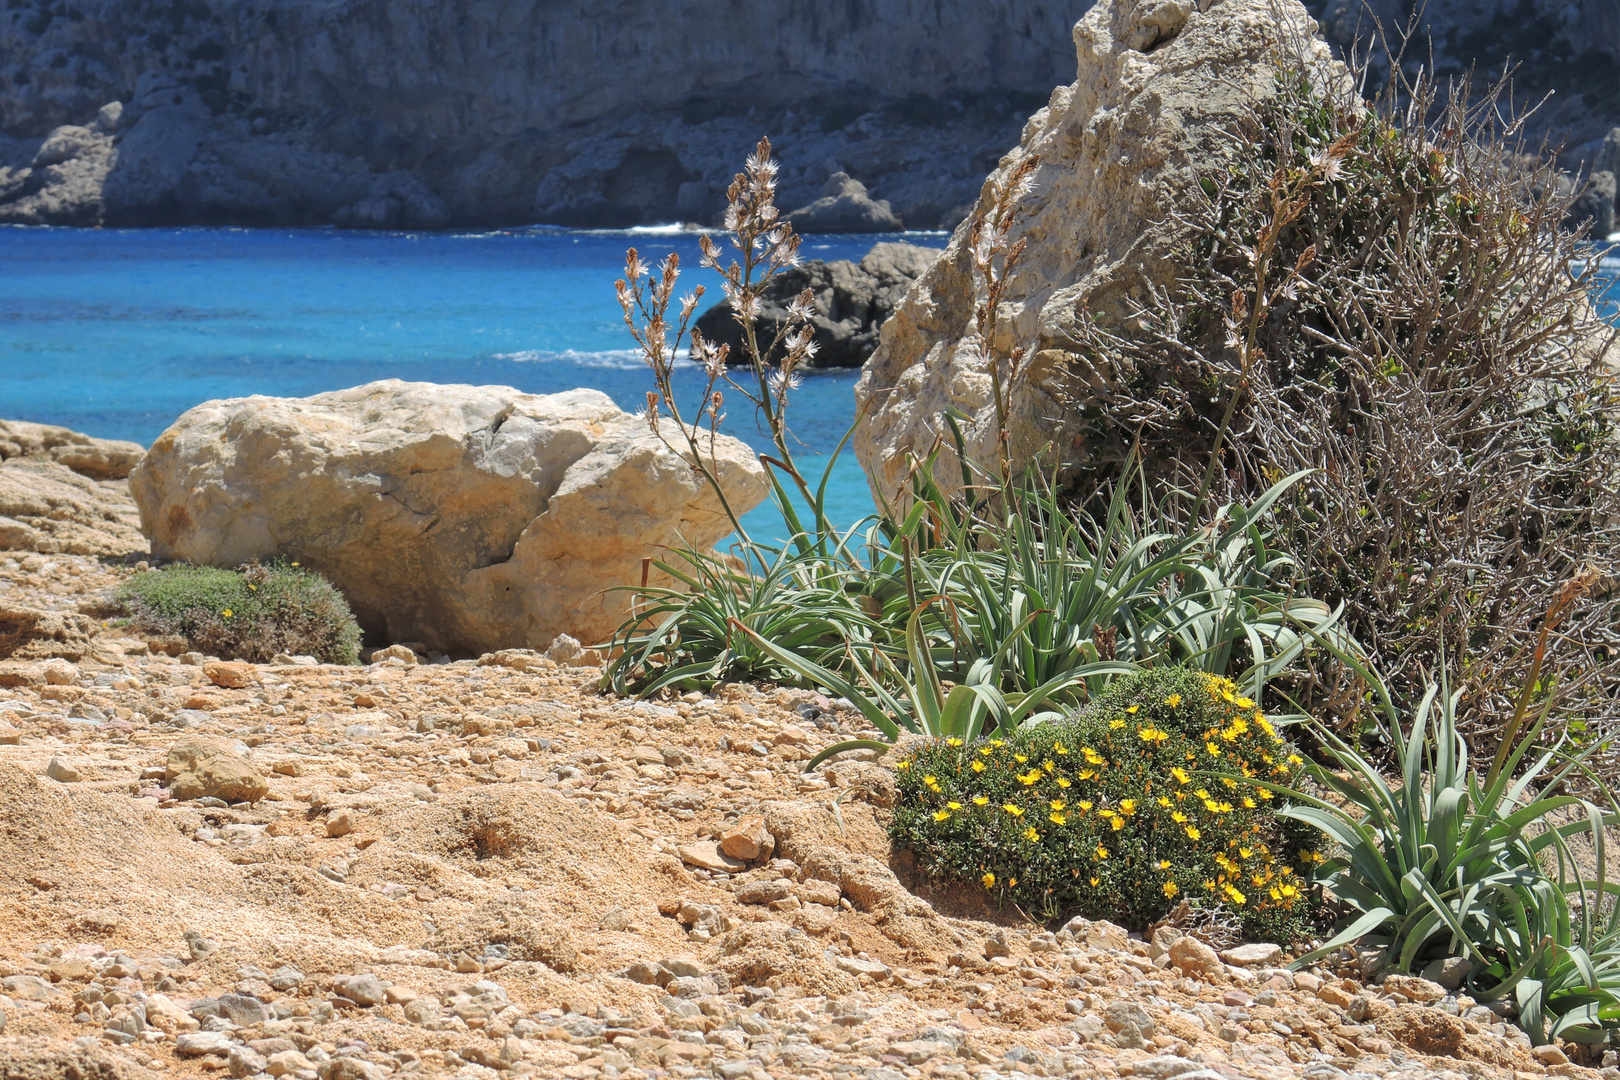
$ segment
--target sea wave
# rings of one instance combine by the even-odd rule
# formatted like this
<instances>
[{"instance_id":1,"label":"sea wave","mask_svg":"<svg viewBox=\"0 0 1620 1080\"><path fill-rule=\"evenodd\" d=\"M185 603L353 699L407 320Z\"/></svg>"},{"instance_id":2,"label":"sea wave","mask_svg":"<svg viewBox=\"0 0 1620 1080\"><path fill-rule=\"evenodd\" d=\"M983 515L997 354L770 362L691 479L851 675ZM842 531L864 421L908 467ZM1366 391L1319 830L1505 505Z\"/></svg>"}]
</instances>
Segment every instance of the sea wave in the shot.
<instances>
[{"instance_id":1,"label":"sea wave","mask_svg":"<svg viewBox=\"0 0 1620 1080\"><path fill-rule=\"evenodd\" d=\"M590 368L613 369L639 369L645 367L646 362L640 350L612 350L592 351L570 350L522 350L516 352L495 354L493 359L526 363L561 363ZM683 357L676 360L676 367L693 366L689 359Z\"/></svg>"}]
</instances>

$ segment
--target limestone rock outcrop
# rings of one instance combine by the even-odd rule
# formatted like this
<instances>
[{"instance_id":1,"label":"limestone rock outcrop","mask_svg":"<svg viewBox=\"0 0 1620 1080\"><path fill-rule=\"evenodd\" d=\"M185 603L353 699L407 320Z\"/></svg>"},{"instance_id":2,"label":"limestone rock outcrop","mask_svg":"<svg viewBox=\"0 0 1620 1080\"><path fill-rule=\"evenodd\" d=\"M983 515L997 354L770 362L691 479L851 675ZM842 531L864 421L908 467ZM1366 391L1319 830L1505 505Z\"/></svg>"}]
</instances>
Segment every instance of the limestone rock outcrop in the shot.
<instances>
[{"instance_id":1,"label":"limestone rock outcrop","mask_svg":"<svg viewBox=\"0 0 1620 1080\"><path fill-rule=\"evenodd\" d=\"M808 287L814 295L812 321L819 350L812 363L815 368L860 367L876 348L879 330L906 292L940 254L939 250L905 243L877 243L860 262L810 260L797 267L781 271L770 282L759 317L758 330L768 342L788 320L787 306ZM742 334L727 300L704 312L695 324L708 341L730 344L733 363L743 356Z\"/></svg>"},{"instance_id":2,"label":"limestone rock outcrop","mask_svg":"<svg viewBox=\"0 0 1620 1080\"><path fill-rule=\"evenodd\" d=\"M380 639L419 642L446 653L479 654L506 648L544 649L562 632L590 643L604 640L621 620L629 600L612 588L640 584L643 560L681 542L709 546L730 532L730 524L701 478L634 417L593 389L534 396L506 387L441 385L390 380L302 399L254 397L204 403L181 416L158 440L130 477L154 555L223 567L281 556L321 572L344 592L361 625ZM730 505L741 514L767 494L762 470L751 450L737 440L721 437L714 453Z\"/></svg>"},{"instance_id":3,"label":"limestone rock outcrop","mask_svg":"<svg viewBox=\"0 0 1620 1080\"><path fill-rule=\"evenodd\" d=\"M280 0L270 8L203 0L160 11L118 0L84 0L63 11L30 3L0 21L0 221L121 224L326 224L378 228L549 223L613 227L678 220L709 222L722 208L729 177L763 132L776 138L786 160L781 206L813 200L829 175L843 171L872 186L913 227L932 227L973 198L979 180L1033 105L1067 72L1063 34L1089 0L887 0L829 7L765 0L731 8L693 0L526 0L490 5L464 0Z\"/></svg>"},{"instance_id":4,"label":"limestone rock outcrop","mask_svg":"<svg viewBox=\"0 0 1620 1080\"><path fill-rule=\"evenodd\" d=\"M0 420L0 461L22 458L53 460L92 480L103 481L125 479L144 453L144 448L134 442L95 438L63 427L29 422Z\"/></svg>"},{"instance_id":5,"label":"limestone rock outcrop","mask_svg":"<svg viewBox=\"0 0 1620 1080\"><path fill-rule=\"evenodd\" d=\"M97 630L94 620L80 614L44 611L0 601L0 659L31 660L60 659L77 661L91 651L93 638Z\"/></svg>"},{"instance_id":6,"label":"limestone rock outcrop","mask_svg":"<svg viewBox=\"0 0 1620 1080\"><path fill-rule=\"evenodd\" d=\"M22 551L52 554L119 556L147 552L147 542L139 530L137 510L124 480L94 481L56 460L38 460L20 456L0 462L0 551Z\"/></svg>"},{"instance_id":7,"label":"limestone rock outcrop","mask_svg":"<svg viewBox=\"0 0 1620 1080\"><path fill-rule=\"evenodd\" d=\"M1070 452L1081 432L1063 390L1084 379L1083 361L1073 351L1078 313L1089 311L1103 326L1120 327L1146 283L1169 284L1176 273L1169 254L1179 238L1172 213L1204 169L1218 165L1229 146L1230 122L1273 87L1273 47L1285 38L1309 40L1315 25L1297 0L1103 0L1074 27L1078 69L1075 83L1055 89L1048 105L1029 119L1020 145L1004 157L995 175L1004 179L1032 154L1039 158L1030 192L1019 207L1010 240L1028 239L1027 250L1004 294L998 352L1005 357L1015 344L1026 348L1025 368L1010 398L1009 437L1014 454L1024 459L1050 445L1058 455ZM902 484L909 456L925 457L941 429L941 414L953 405L973 417L969 449L979 461L992 461L995 438L991 381L983 363L973 315L984 286L974 278L968 228L965 223L882 328L881 342L857 383L857 402L870 410L855 438L856 453L887 497ZM1325 78L1342 72L1321 42L1311 43ZM959 483L960 470L942 455L937 476L947 486Z\"/></svg>"}]
</instances>

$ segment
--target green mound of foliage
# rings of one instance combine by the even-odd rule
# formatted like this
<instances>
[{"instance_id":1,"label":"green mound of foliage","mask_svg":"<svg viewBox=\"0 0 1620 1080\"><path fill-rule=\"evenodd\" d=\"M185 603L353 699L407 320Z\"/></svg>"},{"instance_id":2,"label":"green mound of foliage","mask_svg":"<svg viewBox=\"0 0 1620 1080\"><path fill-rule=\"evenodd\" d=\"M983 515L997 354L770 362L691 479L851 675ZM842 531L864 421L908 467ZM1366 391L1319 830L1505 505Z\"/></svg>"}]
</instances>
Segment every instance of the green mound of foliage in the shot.
<instances>
[{"instance_id":1,"label":"green mound of foliage","mask_svg":"<svg viewBox=\"0 0 1620 1080\"><path fill-rule=\"evenodd\" d=\"M1184 667L1164 666L1119 679L1076 715L970 742L952 738L924 745L899 763L897 807L890 835L940 878L980 883L996 897L1049 917L1079 913L1140 928L1159 919L1184 900L1209 909L1221 905L1237 915L1246 936L1290 940L1305 924L1308 869L1317 856L1302 847L1274 813L1279 799L1262 783L1289 784L1303 764L1254 704L1229 680Z\"/></svg>"},{"instance_id":2,"label":"green mound of foliage","mask_svg":"<svg viewBox=\"0 0 1620 1080\"><path fill-rule=\"evenodd\" d=\"M268 662L278 653L314 656L325 663L358 664L361 632L343 595L320 575L279 560L264 566L252 561L235 571L182 564L136 575L119 593L136 629L150 633L184 638L193 649L212 655L258 663Z\"/></svg>"}]
</instances>

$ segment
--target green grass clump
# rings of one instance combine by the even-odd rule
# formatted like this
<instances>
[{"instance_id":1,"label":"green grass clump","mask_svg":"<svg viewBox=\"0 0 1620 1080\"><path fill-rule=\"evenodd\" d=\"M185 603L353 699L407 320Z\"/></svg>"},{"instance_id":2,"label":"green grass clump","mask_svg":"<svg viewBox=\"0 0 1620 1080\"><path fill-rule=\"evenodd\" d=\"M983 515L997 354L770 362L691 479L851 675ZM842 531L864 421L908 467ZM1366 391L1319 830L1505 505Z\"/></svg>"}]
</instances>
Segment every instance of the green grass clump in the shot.
<instances>
[{"instance_id":1,"label":"green grass clump","mask_svg":"<svg viewBox=\"0 0 1620 1080\"><path fill-rule=\"evenodd\" d=\"M279 653L311 655L325 663L358 664L361 632L343 595L320 575L279 560L266 566L252 561L235 571L182 564L139 574L121 589L120 597L136 630L184 638L194 650L226 658L265 664Z\"/></svg>"},{"instance_id":2,"label":"green grass clump","mask_svg":"<svg viewBox=\"0 0 1620 1080\"><path fill-rule=\"evenodd\" d=\"M1074 913L1144 928L1185 899L1206 907L1224 906L1237 914L1246 936L1288 939L1304 926L1307 868L1317 856L1300 848L1274 811L1281 800L1254 780L1289 786L1303 763L1232 681L1183 667L1163 666L1120 679L1074 716L977 740L944 739L921 747L898 764L899 794L890 836L941 878L979 883L994 896L1050 918Z\"/></svg>"}]
</instances>

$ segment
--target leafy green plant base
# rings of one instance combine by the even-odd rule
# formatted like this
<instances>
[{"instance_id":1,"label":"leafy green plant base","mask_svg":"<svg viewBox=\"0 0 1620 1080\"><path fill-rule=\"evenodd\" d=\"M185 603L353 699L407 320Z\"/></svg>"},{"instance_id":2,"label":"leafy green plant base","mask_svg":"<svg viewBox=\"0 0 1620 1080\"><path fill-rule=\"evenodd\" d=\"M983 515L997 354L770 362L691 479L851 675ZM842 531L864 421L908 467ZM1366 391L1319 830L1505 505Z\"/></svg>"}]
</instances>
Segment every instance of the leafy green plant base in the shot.
<instances>
[{"instance_id":1,"label":"leafy green plant base","mask_svg":"<svg viewBox=\"0 0 1620 1080\"><path fill-rule=\"evenodd\" d=\"M184 638L193 649L224 658L265 663L279 653L311 655L328 664L358 664L361 632L343 595L321 576L294 564L277 561L267 565L252 562L235 571L183 564L137 574L119 593L135 630Z\"/></svg>"}]
</instances>

